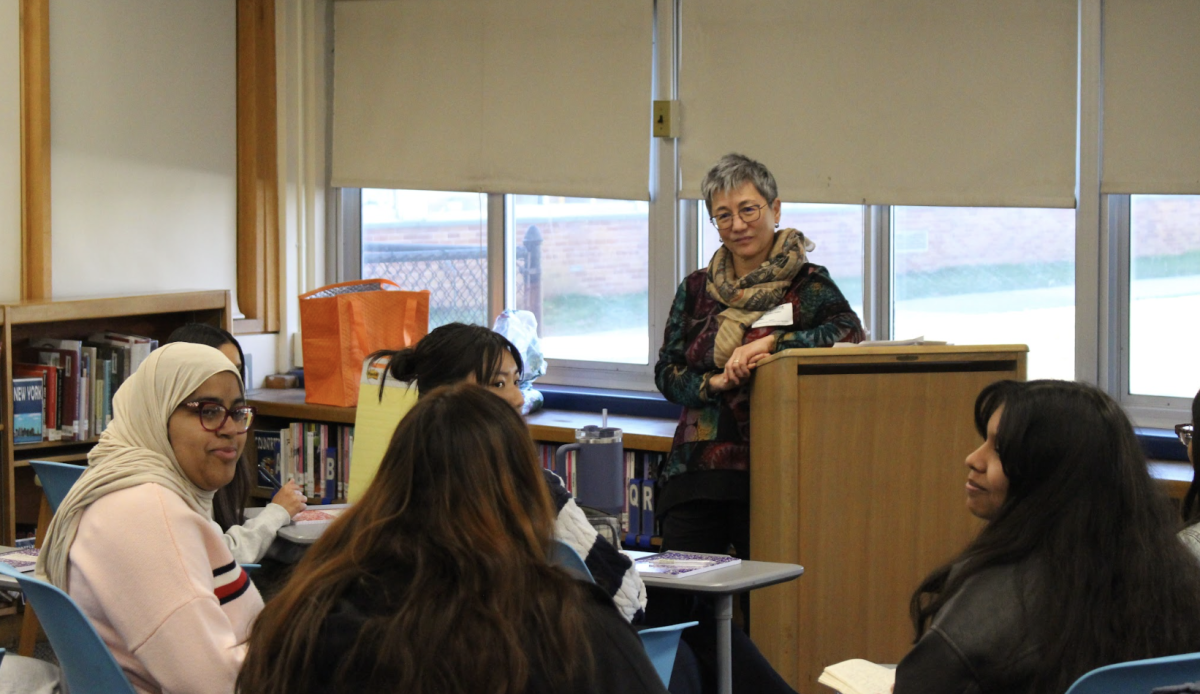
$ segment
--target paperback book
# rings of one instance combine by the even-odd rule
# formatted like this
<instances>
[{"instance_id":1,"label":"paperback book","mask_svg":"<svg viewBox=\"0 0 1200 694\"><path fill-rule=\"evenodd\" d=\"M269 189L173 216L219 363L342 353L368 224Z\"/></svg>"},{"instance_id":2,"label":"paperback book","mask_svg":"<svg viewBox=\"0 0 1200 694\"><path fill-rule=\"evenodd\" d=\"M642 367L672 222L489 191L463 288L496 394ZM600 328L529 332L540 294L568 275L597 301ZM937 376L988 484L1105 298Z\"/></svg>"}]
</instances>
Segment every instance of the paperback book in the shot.
<instances>
[{"instance_id":1,"label":"paperback book","mask_svg":"<svg viewBox=\"0 0 1200 694\"><path fill-rule=\"evenodd\" d=\"M741 559L725 555L672 551L668 551L636 559L635 563L639 573L664 578L682 578L736 565L741 563Z\"/></svg>"},{"instance_id":2,"label":"paperback book","mask_svg":"<svg viewBox=\"0 0 1200 694\"><path fill-rule=\"evenodd\" d=\"M852 659L826 667L818 679L818 683L825 685L843 694L891 694L895 679L896 670L861 659Z\"/></svg>"},{"instance_id":3,"label":"paperback book","mask_svg":"<svg viewBox=\"0 0 1200 694\"><path fill-rule=\"evenodd\" d=\"M39 377L18 377L12 381L13 397L13 431L15 444L38 443L42 442L44 421L43 379Z\"/></svg>"}]
</instances>

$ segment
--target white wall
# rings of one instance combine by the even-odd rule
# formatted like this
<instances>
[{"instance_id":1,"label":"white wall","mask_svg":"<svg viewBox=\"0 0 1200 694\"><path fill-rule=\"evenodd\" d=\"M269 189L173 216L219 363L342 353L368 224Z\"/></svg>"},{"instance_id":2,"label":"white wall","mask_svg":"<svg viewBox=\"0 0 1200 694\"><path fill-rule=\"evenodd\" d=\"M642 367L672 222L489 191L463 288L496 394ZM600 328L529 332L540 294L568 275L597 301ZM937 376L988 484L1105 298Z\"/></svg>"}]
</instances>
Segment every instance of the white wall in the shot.
<instances>
[{"instance_id":1,"label":"white wall","mask_svg":"<svg viewBox=\"0 0 1200 694\"><path fill-rule=\"evenodd\" d=\"M64 298L191 289L233 289L236 281L236 0L54 0L50 6L53 297Z\"/></svg>"},{"instance_id":2,"label":"white wall","mask_svg":"<svg viewBox=\"0 0 1200 694\"><path fill-rule=\"evenodd\" d=\"M20 193L20 153L19 0L0 0L0 302L16 301L20 298L21 220Z\"/></svg>"}]
</instances>

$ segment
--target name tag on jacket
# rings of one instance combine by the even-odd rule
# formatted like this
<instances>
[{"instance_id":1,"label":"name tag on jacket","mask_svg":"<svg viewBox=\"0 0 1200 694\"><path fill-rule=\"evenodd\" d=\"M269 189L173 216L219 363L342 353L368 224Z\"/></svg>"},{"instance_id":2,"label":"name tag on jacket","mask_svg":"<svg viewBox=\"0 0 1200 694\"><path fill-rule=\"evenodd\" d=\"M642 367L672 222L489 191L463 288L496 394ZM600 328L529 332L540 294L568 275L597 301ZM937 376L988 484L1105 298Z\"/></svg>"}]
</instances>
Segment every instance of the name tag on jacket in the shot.
<instances>
[{"instance_id":1,"label":"name tag on jacket","mask_svg":"<svg viewBox=\"0 0 1200 694\"><path fill-rule=\"evenodd\" d=\"M751 325L751 328L782 326L789 326L793 324L793 305L790 303L783 303L767 312Z\"/></svg>"}]
</instances>

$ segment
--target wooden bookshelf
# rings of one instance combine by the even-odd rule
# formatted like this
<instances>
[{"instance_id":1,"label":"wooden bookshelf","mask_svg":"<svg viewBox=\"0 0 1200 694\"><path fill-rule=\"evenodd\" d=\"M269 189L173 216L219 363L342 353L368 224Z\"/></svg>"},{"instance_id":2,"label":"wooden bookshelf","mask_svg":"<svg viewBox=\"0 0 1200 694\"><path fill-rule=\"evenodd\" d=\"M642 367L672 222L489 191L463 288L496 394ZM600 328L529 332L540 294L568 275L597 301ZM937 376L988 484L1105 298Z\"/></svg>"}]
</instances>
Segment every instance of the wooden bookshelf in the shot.
<instances>
[{"instance_id":1,"label":"wooden bookshelf","mask_svg":"<svg viewBox=\"0 0 1200 694\"><path fill-rule=\"evenodd\" d=\"M256 423L267 419L269 428L286 421L300 421L353 426L357 408L310 404L304 402L304 389L256 389L247 394L248 403L257 409ZM623 444L626 449L662 453L669 452L676 424L676 420L610 415L607 424L623 429ZM526 417L532 438L541 443L569 443L575 441L575 429L591 424L600 424L600 414L592 413L551 410L543 410ZM252 496L259 499L269 498L269 494L261 488L256 488ZM247 457L253 457L253 438L247 442Z\"/></svg>"},{"instance_id":2,"label":"wooden bookshelf","mask_svg":"<svg viewBox=\"0 0 1200 694\"><path fill-rule=\"evenodd\" d=\"M14 355L32 338L78 339L93 333L107 330L142 335L164 342L174 329L188 322L208 323L228 330L232 328L230 294L224 290L205 291L52 301L31 301L0 306L0 544L12 545L19 525L32 527L36 524L41 492L28 465L30 459L82 462L97 439L15 445L12 429L12 388Z\"/></svg>"}]
</instances>

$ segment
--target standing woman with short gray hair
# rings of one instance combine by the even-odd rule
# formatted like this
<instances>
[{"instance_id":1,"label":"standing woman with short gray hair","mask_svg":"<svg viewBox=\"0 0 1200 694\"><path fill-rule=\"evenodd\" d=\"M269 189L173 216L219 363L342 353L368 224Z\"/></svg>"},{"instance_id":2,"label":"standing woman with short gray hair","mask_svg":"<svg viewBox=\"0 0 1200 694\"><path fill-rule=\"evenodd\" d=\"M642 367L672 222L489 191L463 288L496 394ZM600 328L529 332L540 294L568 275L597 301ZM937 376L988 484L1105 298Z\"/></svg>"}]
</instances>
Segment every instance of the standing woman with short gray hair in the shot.
<instances>
[{"instance_id":1,"label":"standing woman with short gray hair","mask_svg":"<svg viewBox=\"0 0 1200 694\"><path fill-rule=\"evenodd\" d=\"M659 473L656 508L662 523L663 548L726 554L731 544L742 558L749 557L749 389L754 369L760 359L783 349L832 346L835 342L860 342L864 336L860 321L825 268L808 262L806 253L816 246L796 229L778 229L781 207L774 178L763 164L736 153L724 156L706 175L701 185L711 220L723 241L707 267L690 274L681 283L674 298L655 372L657 387L668 400L684 406L671 451Z\"/></svg>"},{"instance_id":2,"label":"standing woman with short gray hair","mask_svg":"<svg viewBox=\"0 0 1200 694\"><path fill-rule=\"evenodd\" d=\"M684 406L669 455L658 472L656 503L664 549L725 554L733 547L739 557L750 558L749 507L750 384L758 361L783 349L832 346L835 342L858 342L865 338L860 321L825 268L808 262L806 253L816 247L797 229L778 229L782 209L774 177L764 165L738 153L724 156L707 174L701 184L710 218L723 241L707 267L687 275L675 294L655 371L656 385L668 400ZM735 688L760 692L788 690L751 643L741 656L734 654ZM700 658L710 649L697 641L703 630L687 637ZM651 621L670 621L684 616L656 614L652 606ZM666 605L670 598L650 602Z\"/></svg>"}]
</instances>

